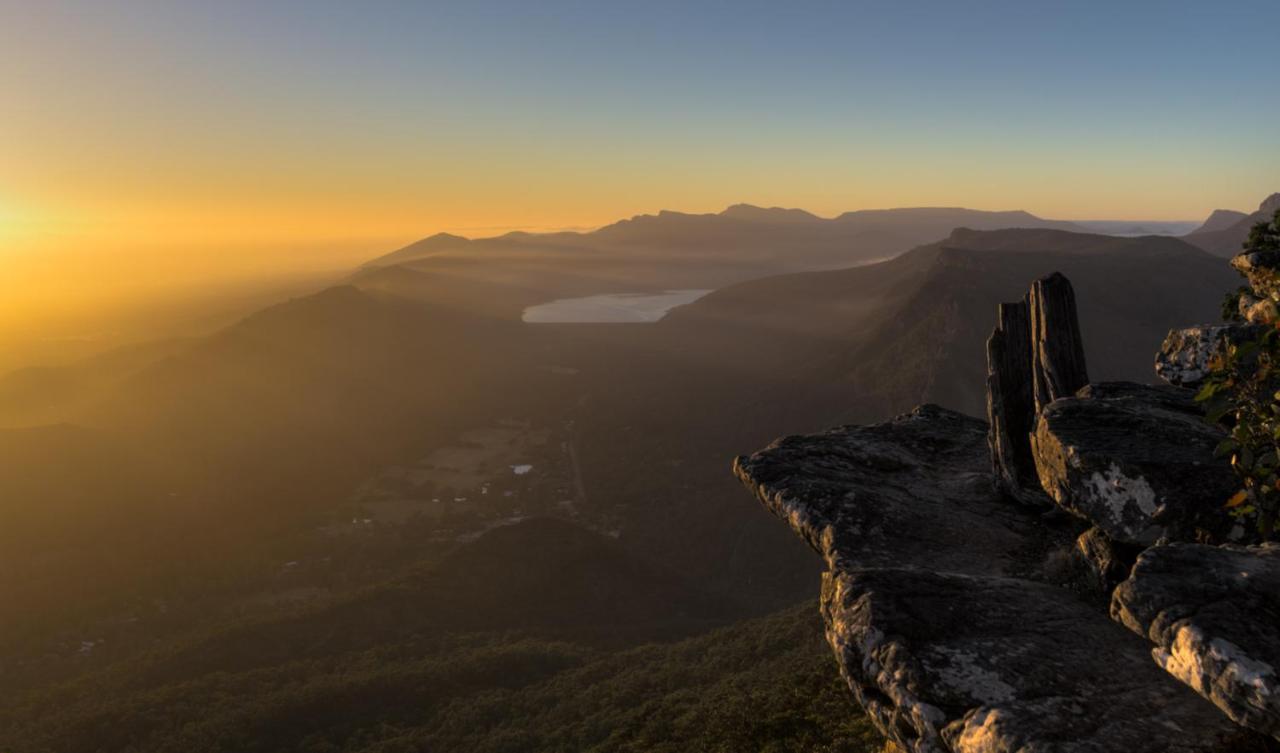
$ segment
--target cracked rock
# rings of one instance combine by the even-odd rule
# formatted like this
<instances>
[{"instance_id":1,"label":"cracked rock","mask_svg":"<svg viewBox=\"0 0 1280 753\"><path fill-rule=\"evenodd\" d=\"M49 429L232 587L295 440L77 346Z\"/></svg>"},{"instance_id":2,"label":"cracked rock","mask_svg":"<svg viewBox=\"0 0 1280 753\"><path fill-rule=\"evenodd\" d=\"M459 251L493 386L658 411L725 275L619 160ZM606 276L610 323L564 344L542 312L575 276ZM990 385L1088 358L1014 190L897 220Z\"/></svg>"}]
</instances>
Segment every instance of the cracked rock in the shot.
<instances>
[{"instance_id":1,"label":"cracked rock","mask_svg":"<svg viewBox=\"0 0 1280 753\"><path fill-rule=\"evenodd\" d=\"M1155 359L1155 371L1160 378L1171 385L1191 388L1198 387L1209 374L1211 361L1222 352L1226 345L1254 338L1261 332L1261 328L1255 325L1220 324L1216 325L1202 325L1169 331Z\"/></svg>"},{"instance_id":2,"label":"cracked rock","mask_svg":"<svg viewBox=\"0 0 1280 753\"><path fill-rule=\"evenodd\" d=\"M1073 397L1056 400L1041 413L1032 442L1038 472L1043 489L1062 507L1092 523L1117 542L1147 546L1163 538L1183 541L1227 539L1234 525L1222 506L1238 488L1238 482L1227 461L1213 458L1214 450L1225 434L1204 422L1200 410L1187 390L1116 382L1090 385Z\"/></svg>"},{"instance_id":3,"label":"cracked rock","mask_svg":"<svg viewBox=\"0 0 1280 753\"><path fill-rule=\"evenodd\" d=\"M1257 750L1260 737L1238 726L1150 661L1150 645L1111 620L1095 605L1055 583L1029 563L1041 561L1046 550L1069 541L1075 532L1050 529L1032 509L1006 501L993 487L984 422L934 406L921 406L911 413L878 425L841 427L816 435L785 437L753 455L735 460L735 473L769 510L787 522L827 563L821 599L827 637L846 681L861 705L889 740L912 753L1018 751L1025 753L1081 751L1126 753Z\"/></svg>"},{"instance_id":4,"label":"cracked rock","mask_svg":"<svg viewBox=\"0 0 1280 753\"><path fill-rule=\"evenodd\" d=\"M1130 577L1113 592L1111 610L1114 618L1155 644L1152 654L1158 665L1211 701L1236 722L1280 740L1280 580L1280 544L1253 547L1174 544L1148 550L1141 555Z\"/></svg>"}]
</instances>

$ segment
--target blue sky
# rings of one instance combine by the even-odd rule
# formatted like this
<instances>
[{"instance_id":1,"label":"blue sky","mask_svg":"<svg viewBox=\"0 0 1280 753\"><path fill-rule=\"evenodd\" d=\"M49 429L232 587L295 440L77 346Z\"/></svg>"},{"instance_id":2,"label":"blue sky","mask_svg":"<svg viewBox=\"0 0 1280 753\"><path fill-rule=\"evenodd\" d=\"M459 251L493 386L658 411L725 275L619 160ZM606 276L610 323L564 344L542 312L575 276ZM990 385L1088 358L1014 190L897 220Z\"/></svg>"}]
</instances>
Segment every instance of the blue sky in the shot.
<instances>
[{"instance_id":1,"label":"blue sky","mask_svg":"<svg viewBox=\"0 0 1280 753\"><path fill-rule=\"evenodd\" d=\"M180 236L194 255L200 246L246 250L389 242L444 230L589 226L663 208L712 212L737 201L803 207L824 215L868 206L951 205L1028 211L1057 218L1200 219L1215 207L1248 209L1280 186L1280 102L1274 77L1280 68L1280 3L983 3L865 2L838 3L332 2L0 2L0 235L9 249L161 249Z\"/></svg>"}]
</instances>

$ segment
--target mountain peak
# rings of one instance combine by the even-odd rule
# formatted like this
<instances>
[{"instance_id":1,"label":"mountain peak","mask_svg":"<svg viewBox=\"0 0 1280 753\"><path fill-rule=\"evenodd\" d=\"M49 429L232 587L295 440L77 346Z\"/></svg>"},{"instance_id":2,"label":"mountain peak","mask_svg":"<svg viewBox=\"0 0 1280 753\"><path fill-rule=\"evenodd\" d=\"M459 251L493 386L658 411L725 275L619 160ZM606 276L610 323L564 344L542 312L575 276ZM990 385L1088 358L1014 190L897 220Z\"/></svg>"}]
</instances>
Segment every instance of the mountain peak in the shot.
<instances>
[{"instance_id":1,"label":"mountain peak","mask_svg":"<svg viewBox=\"0 0 1280 753\"><path fill-rule=\"evenodd\" d=\"M1227 228L1247 218L1245 213L1233 210L1219 209L1215 209L1200 227L1192 232L1208 232L1220 230Z\"/></svg>"},{"instance_id":2,"label":"mountain peak","mask_svg":"<svg viewBox=\"0 0 1280 753\"><path fill-rule=\"evenodd\" d=\"M364 267L375 267L391 265L415 259L469 244L471 240L464 237L444 232L440 232L412 243L402 248L366 263Z\"/></svg>"},{"instance_id":3,"label":"mountain peak","mask_svg":"<svg viewBox=\"0 0 1280 753\"><path fill-rule=\"evenodd\" d=\"M471 239L445 232L439 232L421 240L414 244L423 246L430 245L438 245L462 243L468 243Z\"/></svg>"},{"instance_id":4,"label":"mountain peak","mask_svg":"<svg viewBox=\"0 0 1280 753\"><path fill-rule=\"evenodd\" d=\"M730 206L721 212L720 216L729 218L752 221L791 222L803 222L819 220L820 218L802 209L775 207L766 208L744 203L739 203Z\"/></svg>"},{"instance_id":5,"label":"mountain peak","mask_svg":"<svg viewBox=\"0 0 1280 753\"><path fill-rule=\"evenodd\" d=\"M1272 194L1263 201L1259 206L1259 211L1269 215L1280 209L1280 192Z\"/></svg>"}]
</instances>

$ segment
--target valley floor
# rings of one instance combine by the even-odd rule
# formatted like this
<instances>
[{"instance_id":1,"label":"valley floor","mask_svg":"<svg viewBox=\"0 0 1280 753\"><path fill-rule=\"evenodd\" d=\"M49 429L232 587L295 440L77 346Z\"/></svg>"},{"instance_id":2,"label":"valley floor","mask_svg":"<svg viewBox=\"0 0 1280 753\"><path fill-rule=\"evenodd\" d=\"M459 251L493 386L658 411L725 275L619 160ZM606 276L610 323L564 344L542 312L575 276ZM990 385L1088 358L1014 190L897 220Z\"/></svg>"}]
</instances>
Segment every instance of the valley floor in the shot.
<instances>
[{"instance_id":1,"label":"valley floor","mask_svg":"<svg viewBox=\"0 0 1280 753\"><path fill-rule=\"evenodd\" d=\"M155 657L83 678L0 709L0 750L15 753L43 751L136 751L185 753L306 751L388 753L415 751L467 751L478 753L629 751L652 753L767 751L857 753L878 750L882 740L854 703L825 642L815 604L806 604L681 641L610 652L569 640L486 632L437 638L417 636L367 649L308 659L299 645L296 658L234 671L203 672L197 666L172 668L171 679L163 679Z\"/></svg>"}]
</instances>

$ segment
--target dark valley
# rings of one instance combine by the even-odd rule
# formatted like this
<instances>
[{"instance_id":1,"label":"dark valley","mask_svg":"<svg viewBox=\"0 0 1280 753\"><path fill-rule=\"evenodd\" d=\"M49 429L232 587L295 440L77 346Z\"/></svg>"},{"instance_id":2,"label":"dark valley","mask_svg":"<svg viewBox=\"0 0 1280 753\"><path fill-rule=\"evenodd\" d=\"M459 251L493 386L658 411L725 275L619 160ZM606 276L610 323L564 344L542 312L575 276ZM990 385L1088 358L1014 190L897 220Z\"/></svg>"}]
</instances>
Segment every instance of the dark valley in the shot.
<instances>
[{"instance_id":1,"label":"dark valley","mask_svg":"<svg viewBox=\"0 0 1280 753\"><path fill-rule=\"evenodd\" d=\"M641 217L589 234L519 235L479 241L437 236L372 262L324 290L274 305L212 335L146 344L64 366L14 372L0 383L4 423L0 478L5 502L4 601L15 609L1 636L6 750L492 750L733 748L735 720L788 713L769 734L777 750L870 750L879 736L852 711L812 617L818 563L767 515L745 503L728 459L781 434L884 420L927 402L982 416L986 403L984 344L997 303L1019 297L1030 279L1058 270L1076 285L1088 363L1095 380L1152 381L1151 355L1173 322L1212 321L1237 276L1220 260L1179 237L1097 235L1023 214L920 209L850 214L824 221L806 213L738 206L718 215ZM528 308L564 298L693 289L715 288L644 323L522 321ZM686 703L660 735L632 704ZM656 694L640 697L598 674L617 671ZM679 659L708 649L715 667L702 672ZM474 716L495 702L510 712L499 723Z\"/></svg>"}]
</instances>

